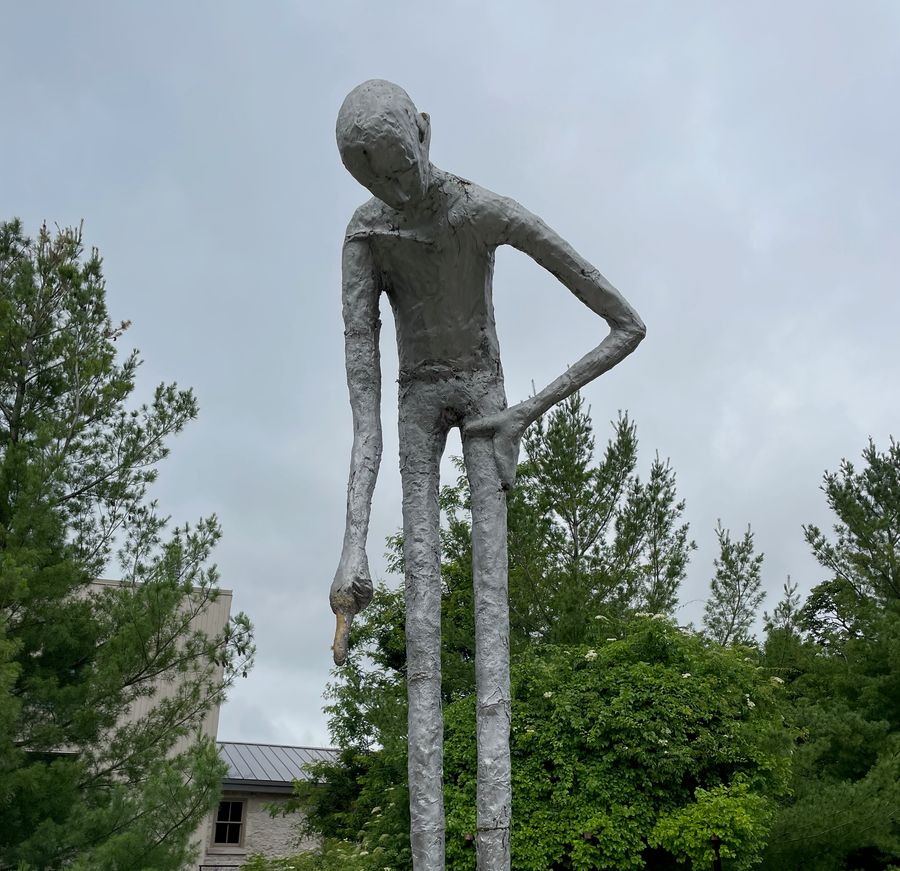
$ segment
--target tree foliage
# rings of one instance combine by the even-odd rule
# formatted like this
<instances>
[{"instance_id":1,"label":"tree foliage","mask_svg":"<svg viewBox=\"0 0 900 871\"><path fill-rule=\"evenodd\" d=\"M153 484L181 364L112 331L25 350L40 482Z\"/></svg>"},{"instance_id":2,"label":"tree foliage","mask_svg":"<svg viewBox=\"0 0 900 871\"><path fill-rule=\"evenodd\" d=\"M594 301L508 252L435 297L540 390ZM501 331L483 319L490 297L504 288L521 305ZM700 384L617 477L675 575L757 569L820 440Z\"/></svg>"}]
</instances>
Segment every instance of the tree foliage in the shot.
<instances>
[{"instance_id":1,"label":"tree foliage","mask_svg":"<svg viewBox=\"0 0 900 871\"><path fill-rule=\"evenodd\" d=\"M787 733L775 713L774 687L740 652L710 647L698 636L675 628L667 617L692 549L670 466L655 458L646 482L636 475L637 442L634 424L622 416L600 461L595 463L593 433L588 413L577 395L529 432L509 510L511 640L513 652L514 862L515 868L673 867L677 856L699 861L710 844L676 842L666 821L700 801L717 811L722 838L746 857L756 857L774 808L772 798L785 782ZM348 660L330 691L329 715L333 736L344 750L338 764L317 767L321 784L299 785L296 804L306 812L305 831L325 836L330 849L349 850L346 868L409 868L403 591L380 586L354 633ZM443 491L442 690L445 707L445 797L448 825L448 863L455 868L474 867L474 736L472 586L469 496L463 476ZM397 537L388 544L392 567L402 572L402 544Z\"/></svg>"},{"instance_id":2,"label":"tree foliage","mask_svg":"<svg viewBox=\"0 0 900 871\"><path fill-rule=\"evenodd\" d=\"M722 837L724 856L740 857L730 867L747 868L757 864L775 808L775 799L787 786L790 732L783 727L779 709L780 690L739 651L710 646L692 632L677 628L664 618L633 617L622 625L613 639L607 621L597 621L591 646L538 646L517 661L513 670L512 758L515 807L512 836L514 867L523 871L551 869L665 869L684 861L694 868L709 867L711 834ZM471 697L448 707L445 752L448 864L455 869L475 868L474 853L465 834L475 832L475 709Z\"/></svg>"},{"instance_id":3,"label":"tree foliage","mask_svg":"<svg viewBox=\"0 0 900 871\"><path fill-rule=\"evenodd\" d=\"M780 714L782 688L740 650L715 646L660 617L633 617L616 624L607 618L595 620L587 644L572 646L536 645L516 657L513 668L513 716L511 746L516 810L512 827L514 869L600 869L709 867L711 833L723 839L723 855L736 857L733 868L750 868L758 862L780 796L788 785L790 732ZM297 805L306 813L306 832L326 836L327 849L356 871L410 867L406 781L405 722L400 722L384 747L345 750L338 765L320 765L316 772L322 782L298 785ZM470 695L451 702L445 710L445 792L448 868L475 868L475 699ZM399 679L390 692L401 707L404 684ZM260 871L281 869L281 865L260 863ZM375 599L397 595L380 588Z\"/></svg>"},{"instance_id":4,"label":"tree foliage","mask_svg":"<svg viewBox=\"0 0 900 871\"><path fill-rule=\"evenodd\" d=\"M877 620L885 607L900 601L900 445L892 439L886 451L880 452L871 440L862 454L866 465L859 472L849 460L843 460L838 472L826 473L822 487L829 506L837 517L831 538L814 525L804 526L804 533L814 555L829 576L813 589L804 609L806 627L818 641L838 647L847 640L866 636L871 619Z\"/></svg>"},{"instance_id":5,"label":"tree foliage","mask_svg":"<svg viewBox=\"0 0 900 871\"><path fill-rule=\"evenodd\" d=\"M798 614L790 589L786 590L789 600L769 629L765 661L780 669L793 703L791 716L802 736L794 755L793 795L778 814L766 856L766 867L786 871L800 866L816 871L841 871L845 869L887 869L900 863L900 597L898 591L900 556L900 450L893 440L883 453L870 441L863 454L864 466L859 470L845 460L837 473L826 473L822 489L836 517L831 537L812 525L804 528L806 538L825 573Z\"/></svg>"},{"instance_id":6,"label":"tree foliage","mask_svg":"<svg viewBox=\"0 0 900 871\"><path fill-rule=\"evenodd\" d=\"M171 438L197 414L192 392L161 384L147 404L132 400L140 360L134 351L119 360L115 346L129 324L113 324L107 311L101 261L96 249L85 256L80 230L49 231L45 226L33 241L15 220L0 227L0 710L0 867L103 869L179 869L190 854L190 838L216 796L222 769L213 742L197 737L202 719L253 655L249 624L241 614L216 638L193 629L190 621L217 596L217 571L207 560L221 533L214 517L170 531L147 494ZM121 585L93 585L114 557L121 571ZM152 698L150 713L136 721L125 716L135 703Z\"/></svg>"},{"instance_id":7,"label":"tree foliage","mask_svg":"<svg viewBox=\"0 0 900 871\"><path fill-rule=\"evenodd\" d=\"M762 588L761 569L765 555L755 553L753 535L749 526L740 540L733 540L730 531L719 522L716 531L720 552L714 563L715 573L711 583L711 594L705 606L703 622L707 635L721 645L752 643L751 628L765 594Z\"/></svg>"},{"instance_id":8,"label":"tree foliage","mask_svg":"<svg viewBox=\"0 0 900 871\"><path fill-rule=\"evenodd\" d=\"M845 869L885 869L900 862L900 615L894 607L885 611L869 639L848 642L841 654L834 654L811 641L794 645L789 669L783 670L791 703L789 716L800 735L793 757L794 771L792 794L777 815L764 866L786 871L799 866L817 871L841 871Z\"/></svg>"},{"instance_id":9,"label":"tree foliage","mask_svg":"<svg viewBox=\"0 0 900 871\"><path fill-rule=\"evenodd\" d=\"M523 441L524 454L508 504L509 575L511 640L514 649L536 643L573 644L582 642L590 632L590 614L603 613L615 619L631 612L671 613L692 552L696 547L683 520L684 502L677 498L675 474L669 463L655 456L645 480L636 473L638 444L635 424L623 415L613 424L613 436L598 460L590 412L577 392L530 428ZM449 520L444 543L444 576L453 571L460 576L461 586L471 591L471 559L467 533L471 523L466 479L462 476L455 487L444 489L444 508Z\"/></svg>"},{"instance_id":10,"label":"tree foliage","mask_svg":"<svg viewBox=\"0 0 900 871\"><path fill-rule=\"evenodd\" d=\"M884 453L869 444L859 471L846 461L822 486L837 520L831 536L807 526L805 535L825 574L804 603L790 577L773 612L764 614L765 638L758 648L749 629L761 601L760 564L750 530L737 540L719 525L720 552L704 636L674 626L661 606L652 617L646 613L657 578L665 590L682 574L691 548L673 490L637 480L635 427L622 417L600 462L593 464L591 426L582 405L574 399L528 435L517 489L510 497L509 549L513 664L513 868L518 869L709 869L714 858L710 835L719 836L724 869L760 867L773 871L895 871L900 865L900 602L895 592L900 548L900 454L894 441ZM304 787L296 802L306 810L308 831L327 834L328 850L356 871L409 867L402 592L380 587L354 638L350 669L332 685L331 724L345 754L336 766L319 768L324 785ZM467 490L463 479L442 492L445 515L443 579L445 782L448 865L474 869L475 789L474 702L472 698L471 555ZM396 539L392 546L395 568L402 568Z\"/></svg>"}]
</instances>

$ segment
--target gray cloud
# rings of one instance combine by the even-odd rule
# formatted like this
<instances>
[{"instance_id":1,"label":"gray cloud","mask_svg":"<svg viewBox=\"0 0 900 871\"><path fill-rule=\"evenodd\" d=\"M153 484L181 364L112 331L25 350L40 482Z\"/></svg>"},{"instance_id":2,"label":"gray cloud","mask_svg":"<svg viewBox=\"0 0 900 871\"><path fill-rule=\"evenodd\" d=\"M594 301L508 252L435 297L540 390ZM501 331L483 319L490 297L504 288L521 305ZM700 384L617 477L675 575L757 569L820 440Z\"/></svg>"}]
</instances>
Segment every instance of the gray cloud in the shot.
<instances>
[{"instance_id":1,"label":"gray cloud","mask_svg":"<svg viewBox=\"0 0 900 871\"><path fill-rule=\"evenodd\" d=\"M423 14L381 4L94 3L6 9L0 47L5 93L4 133L0 140L0 198L5 216L85 224L87 238L105 253L111 311L134 322L130 339L144 352L143 391L165 379L195 386L201 402L201 419L177 442L156 489L162 505L178 520L217 511L226 531L217 555L224 582L258 625L260 664L223 709L220 733L227 739L327 743L320 696L328 677L331 618L326 594L339 553L350 424L343 373L339 291L339 250L344 224L365 194L342 169L333 142L334 116L346 91L375 75L399 81L432 117L434 162L518 199L563 233L634 302L650 329L637 355L586 391L602 442L618 409L628 409L638 424L645 468L656 449L674 463L699 549L683 591L684 619L697 619L711 570L716 518L738 530L750 521L767 556L764 572L772 603L787 572L807 588L821 578L801 539L802 522L830 523L818 485L823 471L860 452L869 434L883 444L898 427L897 277L900 266L896 95L900 86L900 12L894 3L625 4L453 3ZM595 344L603 326L523 256L503 250L497 264L496 303L510 397L521 397ZM374 506L369 559L383 572L382 541L400 524L393 383L396 363L390 327L384 331L386 456Z\"/></svg>"}]
</instances>

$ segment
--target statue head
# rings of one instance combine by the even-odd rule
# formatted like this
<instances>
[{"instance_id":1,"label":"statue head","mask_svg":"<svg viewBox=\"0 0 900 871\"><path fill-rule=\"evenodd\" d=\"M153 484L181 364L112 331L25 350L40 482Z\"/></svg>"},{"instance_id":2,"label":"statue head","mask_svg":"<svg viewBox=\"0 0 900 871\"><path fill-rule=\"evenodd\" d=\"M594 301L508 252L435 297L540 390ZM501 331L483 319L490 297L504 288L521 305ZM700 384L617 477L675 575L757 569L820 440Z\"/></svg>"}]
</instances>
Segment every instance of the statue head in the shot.
<instances>
[{"instance_id":1,"label":"statue head","mask_svg":"<svg viewBox=\"0 0 900 871\"><path fill-rule=\"evenodd\" d=\"M430 123L427 113L419 113L407 93L397 85L383 80L369 80L354 88L345 99L338 114L336 129L337 142L343 163L349 172L376 197L393 208L400 209L421 201L427 193L431 178L429 155Z\"/></svg>"}]
</instances>

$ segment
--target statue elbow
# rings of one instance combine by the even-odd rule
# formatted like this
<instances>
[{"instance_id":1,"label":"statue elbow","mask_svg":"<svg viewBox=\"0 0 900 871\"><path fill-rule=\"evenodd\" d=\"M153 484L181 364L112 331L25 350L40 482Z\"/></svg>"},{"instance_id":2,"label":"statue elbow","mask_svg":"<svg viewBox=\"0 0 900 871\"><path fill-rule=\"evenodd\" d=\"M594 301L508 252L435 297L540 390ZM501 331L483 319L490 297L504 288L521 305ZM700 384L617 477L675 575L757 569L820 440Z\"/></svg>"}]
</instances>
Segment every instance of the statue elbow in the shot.
<instances>
[{"instance_id":1,"label":"statue elbow","mask_svg":"<svg viewBox=\"0 0 900 871\"><path fill-rule=\"evenodd\" d=\"M619 325L619 330L626 343L630 350L634 350L641 342L645 338L647 330L646 326L642 320L637 314L633 314L627 321Z\"/></svg>"},{"instance_id":2,"label":"statue elbow","mask_svg":"<svg viewBox=\"0 0 900 871\"><path fill-rule=\"evenodd\" d=\"M638 344L646 337L647 331L646 325L639 316L635 315L634 318L634 322L631 328L631 331L635 338L636 345Z\"/></svg>"}]
</instances>

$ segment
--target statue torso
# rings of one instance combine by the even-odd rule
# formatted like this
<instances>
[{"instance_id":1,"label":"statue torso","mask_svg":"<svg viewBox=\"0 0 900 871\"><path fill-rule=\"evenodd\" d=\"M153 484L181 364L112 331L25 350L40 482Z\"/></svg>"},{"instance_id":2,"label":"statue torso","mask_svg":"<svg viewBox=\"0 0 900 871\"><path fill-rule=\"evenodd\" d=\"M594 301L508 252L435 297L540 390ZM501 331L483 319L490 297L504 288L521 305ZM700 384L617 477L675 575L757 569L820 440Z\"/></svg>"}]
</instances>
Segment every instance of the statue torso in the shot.
<instances>
[{"instance_id":1,"label":"statue torso","mask_svg":"<svg viewBox=\"0 0 900 871\"><path fill-rule=\"evenodd\" d=\"M425 371L501 371L492 300L492 278L495 246L490 243L481 217L483 190L457 177L435 170L439 177L441 195L437 207L424 218L414 219L373 199L362 208L348 237L368 237L381 287L390 300L395 318L401 373L409 377Z\"/></svg>"}]
</instances>

